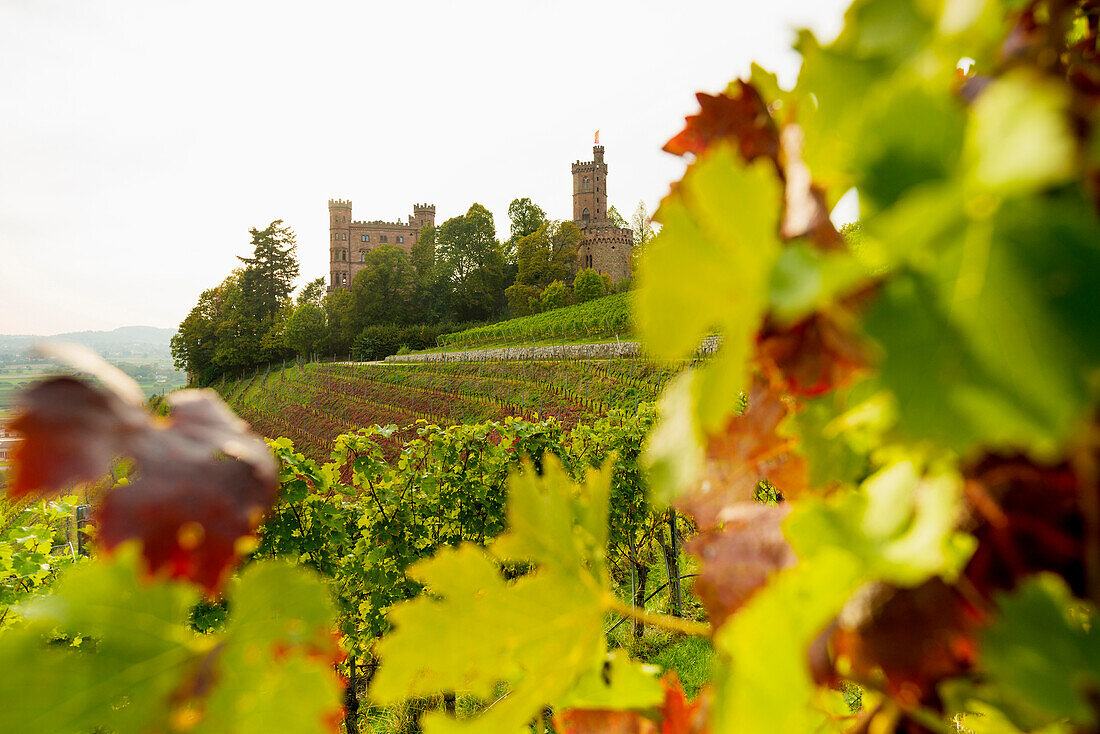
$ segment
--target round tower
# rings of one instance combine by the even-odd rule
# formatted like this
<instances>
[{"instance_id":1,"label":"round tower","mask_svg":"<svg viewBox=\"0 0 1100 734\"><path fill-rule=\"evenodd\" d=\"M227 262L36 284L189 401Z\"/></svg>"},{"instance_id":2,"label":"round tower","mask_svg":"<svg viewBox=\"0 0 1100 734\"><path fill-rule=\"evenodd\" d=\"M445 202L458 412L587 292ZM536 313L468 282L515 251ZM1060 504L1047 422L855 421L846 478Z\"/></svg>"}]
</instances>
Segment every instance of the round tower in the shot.
<instances>
[{"instance_id":1,"label":"round tower","mask_svg":"<svg viewBox=\"0 0 1100 734\"><path fill-rule=\"evenodd\" d=\"M352 202L348 200L333 200L328 201L330 230L330 292L338 287L349 287L351 278L350 273L350 227L352 220Z\"/></svg>"},{"instance_id":2,"label":"round tower","mask_svg":"<svg viewBox=\"0 0 1100 734\"><path fill-rule=\"evenodd\" d=\"M424 204L414 204L414 220L413 225L418 228L428 225L434 226L436 205Z\"/></svg>"}]
</instances>

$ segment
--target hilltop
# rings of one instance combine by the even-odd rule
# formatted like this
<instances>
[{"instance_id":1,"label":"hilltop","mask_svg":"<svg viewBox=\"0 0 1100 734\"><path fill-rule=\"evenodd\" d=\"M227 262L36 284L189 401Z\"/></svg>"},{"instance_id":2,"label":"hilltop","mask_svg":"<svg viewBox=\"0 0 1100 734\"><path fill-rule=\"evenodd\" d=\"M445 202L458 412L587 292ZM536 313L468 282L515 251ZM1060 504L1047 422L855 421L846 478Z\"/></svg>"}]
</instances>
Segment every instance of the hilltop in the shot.
<instances>
[{"instance_id":1,"label":"hilltop","mask_svg":"<svg viewBox=\"0 0 1100 734\"><path fill-rule=\"evenodd\" d=\"M21 355L36 341L46 340L67 341L85 345L108 357L121 356L170 357L170 340L175 333L174 329L137 325L120 327L109 331L84 331L47 335L8 335L0 334L0 357L7 355Z\"/></svg>"}]
</instances>

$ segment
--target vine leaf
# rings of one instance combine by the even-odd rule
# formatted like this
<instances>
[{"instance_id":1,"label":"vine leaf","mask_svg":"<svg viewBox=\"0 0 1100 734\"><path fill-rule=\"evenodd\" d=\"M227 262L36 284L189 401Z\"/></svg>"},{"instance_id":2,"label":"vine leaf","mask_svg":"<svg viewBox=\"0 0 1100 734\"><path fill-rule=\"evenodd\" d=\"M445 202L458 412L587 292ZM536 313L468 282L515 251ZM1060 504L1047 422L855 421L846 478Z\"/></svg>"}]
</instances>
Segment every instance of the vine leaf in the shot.
<instances>
[{"instance_id":1,"label":"vine leaf","mask_svg":"<svg viewBox=\"0 0 1100 734\"><path fill-rule=\"evenodd\" d=\"M706 725L709 697L705 691L694 701L689 703L674 671L661 678L658 700L660 707L654 707L652 702L646 705L646 712L605 709L577 708L566 710L554 717L555 728L566 734L706 734L709 730Z\"/></svg>"},{"instance_id":2,"label":"vine leaf","mask_svg":"<svg viewBox=\"0 0 1100 734\"><path fill-rule=\"evenodd\" d=\"M701 570L696 585L696 590L708 612L711 623L717 628L750 598L776 571L793 566L797 559L781 530L781 523L788 513L789 507L764 505L754 502L746 502L724 508L722 526L701 533L686 543L685 550L700 560Z\"/></svg>"},{"instance_id":3,"label":"vine leaf","mask_svg":"<svg viewBox=\"0 0 1100 734\"><path fill-rule=\"evenodd\" d=\"M603 553L606 544L610 466L590 474L583 487L575 485L553 455L545 456L541 477L529 469L512 477L509 490L508 531L491 544L488 553L470 544L440 551L436 556L411 566L408 573L426 586L428 594L395 606L390 617L395 630L379 643L378 652L383 662L370 692L382 704L445 690L464 691L488 699L499 682L506 681L511 690L474 721L457 722L436 714L425 719L428 732L471 730L497 732L517 732L547 705L558 703L585 674L602 667L606 653L603 629L608 602ZM496 560L530 560L537 570L509 585L500 577Z\"/></svg>"},{"instance_id":4,"label":"vine leaf","mask_svg":"<svg viewBox=\"0 0 1100 734\"><path fill-rule=\"evenodd\" d=\"M774 162L779 158L779 134L765 101L751 83L738 80L731 83L725 92L719 95L695 94L701 109L699 114L687 117L685 128L664 146L664 150L675 155L691 154L701 157L711 146L721 142L734 142L745 161L751 161L762 156Z\"/></svg>"},{"instance_id":5,"label":"vine leaf","mask_svg":"<svg viewBox=\"0 0 1100 734\"><path fill-rule=\"evenodd\" d=\"M1054 574L1040 574L1027 580L1013 593L1000 595L999 605L1002 615L984 634L982 644L982 667L989 679L1003 691L1017 717L1024 718L1027 723L1043 723L1066 718L1084 727L1096 726L1096 714L1092 693L1100 683L1100 637L1094 625L1085 620L1095 620L1095 610L1074 599L1065 583Z\"/></svg>"},{"instance_id":6,"label":"vine leaf","mask_svg":"<svg viewBox=\"0 0 1100 734\"><path fill-rule=\"evenodd\" d=\"M257 563L245 570L229 594L235 612L225 634L197 637L187 624L199 590L189 584L156 580L144 584L138 579L138 550L129 545L106 561L96 561L71 569L48 596L37 598L22 610L25 625L6 631L0 657L4 670L19 671L0 691L0 730L17 732L106 730L132 732L188 729L195 732L234 731L251 734L282 728L319 734L329 729L333 718L339 715L341 687L332 669L332 611L324 585L301 569L274 563ZM79 647L65 642L84 639Z\"/></svg>"},{"instance_id":7,"label":"vine leaf","mask_svg":"<svg viewBox=\"0 0 1100 734\"><path fill-rule=\"evenodd\" d=\"M15 498L33 493L56 493L73 482L101 478L119 455L134 460L136 480L108 492L97 513L99 535L108 550L129 539L141 539L149 570L196 581L212 592L219 588L238 554L238 540L252 532L274 501L277 487L277 465L268 447L211 391L176 391L166 399L173 412L168 419L157 419L133 402L133 392L118 386L119 378L102 362L98 364L108 378L102 388L72 377L56 377L36 384L20 395L11 427L23 437L13 456L14 476L10 492ZM96 357L74 348L72 361L86 371L97 370ZM51 355L62 360L69 354L68 347L51 347Z\"/></svg>"},{"instance_id":8,"label":"vine leaf","mask_svg":"<svg viewBox=\"0 0 1100 734\"><path fill-rule=\"evenodd\" d=\"M647 254L639 269L640 284L635 303L637 324L649 351L660 359L680 359L692 355L703 338L717 329L723 341L717 356L697 375L692 414L703 433L720 429L747 383L747 362L752 353L755 335L767 307L771 272L780 252L778 232L781 187L773 166L759 160L747 165L725 144L713 148L693 164L678 187L663 201L655 217L664 228L647 247ZM734 205L744 214L735 218L728 215Z\"/></svg>"},{"instance_id":9,"label":"vine leaf","mask_svg":"<svg viewBox=\"0 0 1100 734\"><path fill-rule=\"evenodd\" d=\"M795 452L797 440L787 433L787 423L793 412L791 400L783 395L780 384L768 375L755 374L743 413L729 418L723 431L712 435L707 443L704 468L697 484L678 499L678 506L693 516L701 528L706 529L725 521L727 508L738 514L741 503L752 501L759 482L766 479L787 496L798 495L806 486L805 460Z\"/></svg>"},{"instance_id":10,"label":"vine leaf","mask_svg":"<svg viewBox=\"0 0 1100 734\"><path fill-rule=\"evenodd\" d=\"M908 706L925 705L941 680L969 671L977 656L977 635L980 613L962 600L956 591L940 579L934 578L912 589L896 589L883 584L872 584L859 591L842 612L829 641L836 657L846 661L845 669L859 678L868 679L880 673L885 676L886 687L891 696Z\"/></svg>"},{"instance_id":11,"label":"vine leaf","mask_svg":"<svg viewBox=\"0 0 1100 734\"><path fill-rule=\"evenodd\" d=\"M783 528L800 559L811 558L826 548L840 548L859 559L868 577L904 586L915 586L938 574L949 580L956 578L977 545L971 535L954 530L961 516L962 481L951 472L920 474L912 461L901 460L881 470L865 481L859 490L841 492L827 499L807 497L792 511Z\"/></svg>"}]
</instances>

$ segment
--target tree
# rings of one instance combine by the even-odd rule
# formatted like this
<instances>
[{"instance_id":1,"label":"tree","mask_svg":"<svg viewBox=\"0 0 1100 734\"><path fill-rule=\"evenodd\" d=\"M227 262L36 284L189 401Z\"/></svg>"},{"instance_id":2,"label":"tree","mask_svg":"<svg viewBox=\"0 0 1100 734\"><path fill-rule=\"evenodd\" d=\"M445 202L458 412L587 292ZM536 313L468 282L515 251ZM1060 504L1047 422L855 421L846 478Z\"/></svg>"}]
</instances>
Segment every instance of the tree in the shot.
<instances>
[{"instance_id":1,"label":"tree","mask_svg":"<svg viewBox=\"0 0 1100 734\"><path fill-rule=\"evenodd\" d=\"M601 297L607 294L606 285L598 272L592 269L584 269L579 272L574 281L573 287L575 296L578 303L581 303Z\"/></svg>"},{"instance_id":2,"label":"tree","mask_svg":"<svg viewBox=\"0 0 1100 734\"><path fill-rule=\"evenodd\" d=\"M325 277L319 277L307 283L298 295L296 301L297 305L300 306L306 303L311 303L318 306L322 305L326 290Z\"/></svg>"},{"instance_id":3,"label":"tree","mask_svg":"<svg viewBox=\"0 0 1100 734\"><path fill-rule=\"evenodd\" d=\"M394 245L385 245L367 252L363 269L355 275L351 287L355 318L359 327L370 324L403 321L407 319L409 302L415 286L414 270L411 261L404 250Z\"/></svg>"},{"instance_id":4,"label":"tree","mask_svg":"<svg viewBox=\"0 0 1100 734\"><path fill-rule=\"evenodd\" d=\"M296 255L296 242L293 230L288 226L284 226L282 220L275 220L264 230L250 229L254 256L249 258L237 257L245 266L245 271L255 273L256 277L247 279L246 297L255 300L258 305L257 311L260 317L273 317L280 307L289 297L293 289L293 283L299 274L299 265Z\"/></svg>"},{"instance_id":5,"label":"tree","mask_svg":"<svg viewBox=\"0 0 1100 734\"><path fill-rule=\"evenodd\" d=\"M613 205L608 208L607 216L608 220L616 227L621 228L627 228L628 226L627 222Z\"/></svg>"},{"instance_id":6,"label":"tree","mask_svg":"<svg viewBox=\"0 0 1100 734\"><path fill-rule=\"evenodd\" d=\"M449 282L451 309L460 320L483 320L502 312L505 302L504 259L500 244L497 240L492 215L484 206L474 203L464 215L449 219L440 226L436 234L436 254L441 276Z\"/></svg>"},{"instance_id":7,"label":"tree","mask_svg":"<svg viewBox=\"0 0 1100 734\"><path fill-rule=\"evenodd\" d=\"M285 335L286 344L298 354L304 357L322 350L326 345L328 334L328 328L326 316L324 309L314 303L308 301L296 307L286 324Z\"/></svg>"},{"instance_id":8,"label":"tree","mask_svg":"<svg viewBox=\"0 0 1100 734\"><path fill-rule=\"evenodd\" d=\"M568 304L570 292L567 286L559 280L555 280L544 289L540 297L540 301L543 311L547 311L563 307Z\"/></svg>"},{"instance_id":9,"label":"tree","mask_svg":"<svg viewBox=\"0 0 1100 734\"><path fill-rule=\"evenodd\" d=\"M171 351L176 368L187 371L190 377L197 378L200 383L206 383L215 376L214 358L216 349L216 336L222 295L220 288L212 288L203 292L187 316L180 324L177 332L172 338L170 343Z\"/></svg>"},{"instance_id":10,"label":"tree","mask_svg":"<svg viewBox=\"0 0 1100 734\"><path fill-rule=\"evenodd\" d=\"M649 242L655 236L654 225L644 201L639 201L638 205L632 217L631 224L634 240L634 253L640 253Z\"/></svg>"},{"instance_id":11,"label":"tree","mask_svg":"<svg viewBox=\"0 0 1100 734\"><path fill-rule=\"evenodd\" d=\"M541 312L540 293L539 288L520 283L516 283L504 290L512 317L521 317Z\"/></svg>"},{"instance_id":12,"label":"tree","mask_svg":"<svg viewBox=\"0 0 1100 734\"><path fill-rule=\"evenodd\" d=\"M518 244L521 239L535 232L548 223L545 212L529 198L525 197L511 201L508 210L511 225L510 236L503 248L506 261L510 263L515 263L518 256Z\"/></svg>"},{"instance_id":13,"label":"tree","mask_svg":"<svg viewBox=\"0 0 1100 734\"><path fill-rule=\"evenodd\" d=\"M569 221L564 221L557 224L551 235L551 250L548 270L548 274L551 279L559 279L565 282L572 282L577 272L577 253L584 236L578 227Z\"/></svg>"},{"instance_id":14,"label":"tree","mask_svg":"<svg viewBox=\"0 0 1100 734\"><path fill-rule=\"evenodd\" d=\"M583 238L583 233L571 222L552 222L544 225L535 232L522 238L519 243L517 283L539 287L544 287L555 280L572 281L576 271L577 250Z\"/></svg>"},{"instance_id":15,"label":"tree","mask_svg":"<svg viewBox=\"0 0 1100 734\"><path fill-rule=\"evenodd\" d=\"M410 259L419 281L427 281L433 278L435 274L436 250L436 228L431 225L425 225L420 230L416 241L413 245L410 252Z\"/></svg>"},{"instance_id":16,"label":"tree","mask_svg":"<svg viewBox=\"0 0 1100 734\"><path fill-rule=\"evenodd\" d=\"M354 337L362 327L356 323L352 293L347 289L339 288L326 295L322 304L325 311L328 328L328 340L326 351L330 353L349 353Z\"/></svg>"}]
</instances>

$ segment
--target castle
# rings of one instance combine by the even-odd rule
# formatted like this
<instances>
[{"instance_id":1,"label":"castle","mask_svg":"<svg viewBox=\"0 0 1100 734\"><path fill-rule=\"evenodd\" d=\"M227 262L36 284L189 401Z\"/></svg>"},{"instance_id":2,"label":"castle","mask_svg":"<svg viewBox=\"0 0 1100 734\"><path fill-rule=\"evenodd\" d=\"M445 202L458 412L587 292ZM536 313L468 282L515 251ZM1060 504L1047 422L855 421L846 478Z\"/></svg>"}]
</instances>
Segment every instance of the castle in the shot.
<instances>
[{"instance_id":1,"label":"castle","mask_svg":"<svg viewBox=\"0 0 1100 734\"><path fill-rule=\"evenodd\" d=\"M633 233L631 229L618 227L608 219L607 196L607 165L604 161L604 147L600 145L597 131L592 161L585 162L577 161L572 165L573 187L573 222L585 236L578 249L577 270L591 268L616 280L624 280L631 276ZM416 204L407 222L355 221L352 217L352 201L329 200L330 238L330 292L337 288L349 288L354 277L364 266L367 251L385 245L395 245L410 253L422 226L435 224L435 205Z\"/></svg>"},{"instance_id":2,"label":"castle","mask_svg":"<svg viewBox=\"0 0 1100 734\"><path fill-rule=\"evenodd\" d=\"M416 204L407 222L354 221L352 217L352 202L348 200L329 200L330 236L330 276L329 293L336 288L349 288L354 277L364 266L367 251L385 245L395 245L410 253L422 226L435 224L435 205Z\"/></svg>"}]
</instances>

